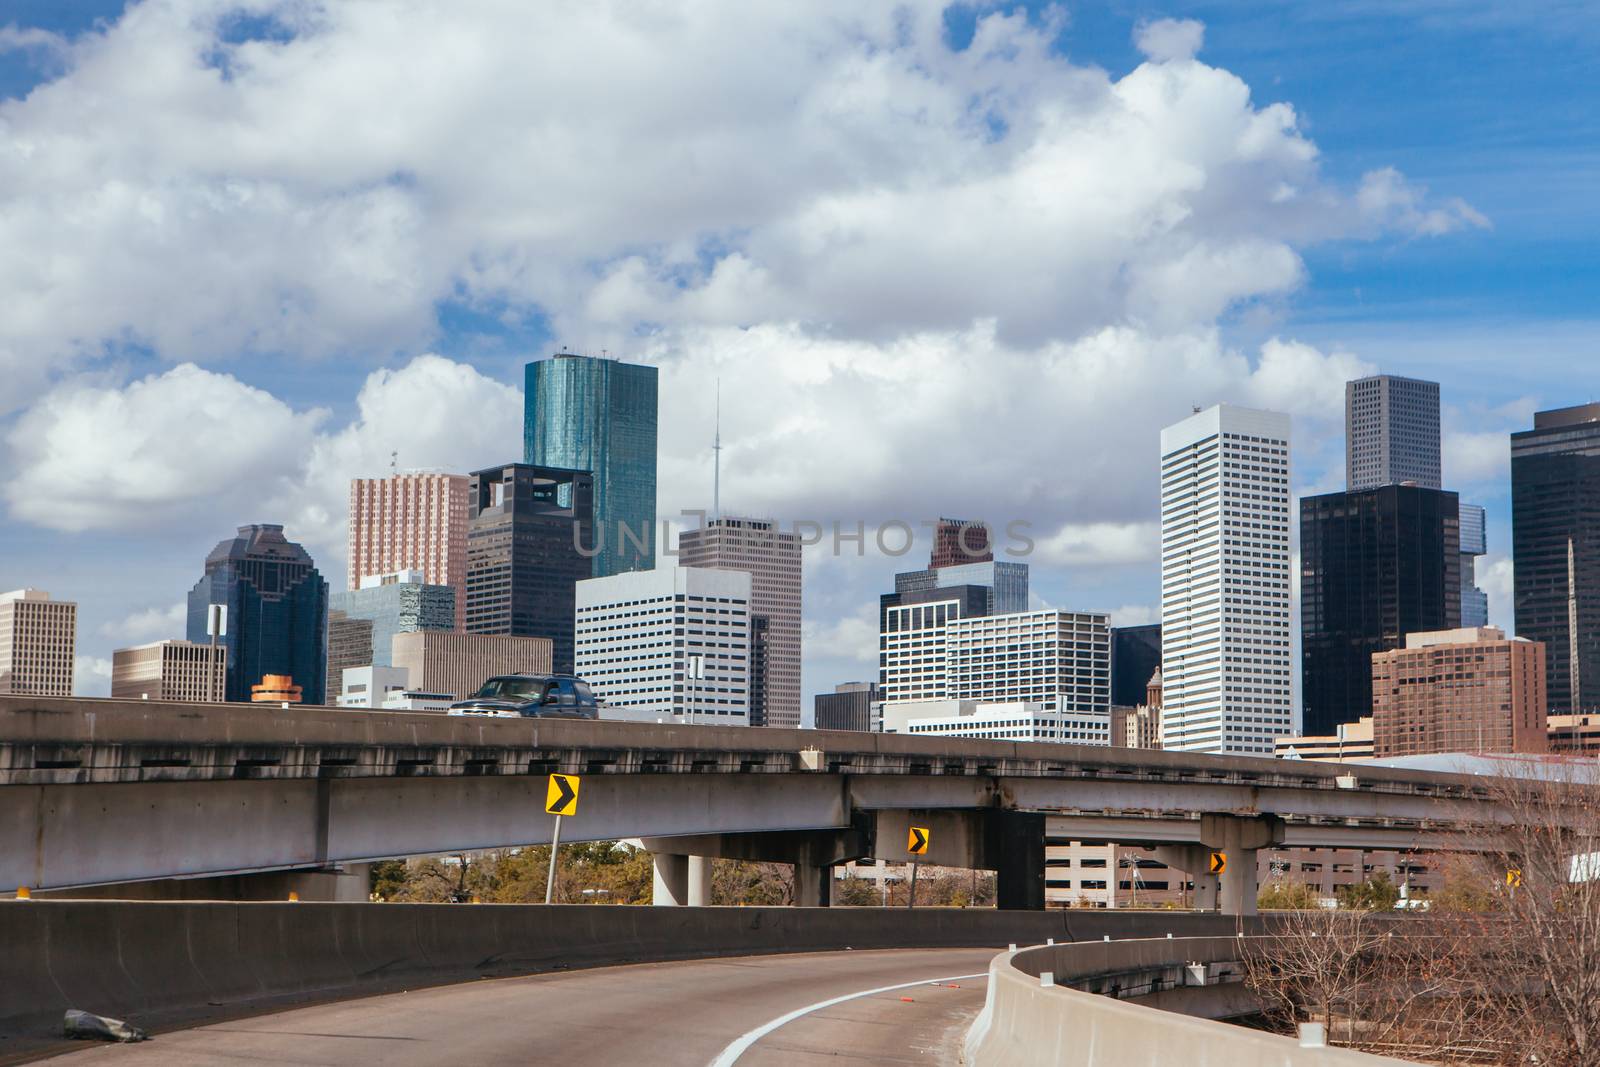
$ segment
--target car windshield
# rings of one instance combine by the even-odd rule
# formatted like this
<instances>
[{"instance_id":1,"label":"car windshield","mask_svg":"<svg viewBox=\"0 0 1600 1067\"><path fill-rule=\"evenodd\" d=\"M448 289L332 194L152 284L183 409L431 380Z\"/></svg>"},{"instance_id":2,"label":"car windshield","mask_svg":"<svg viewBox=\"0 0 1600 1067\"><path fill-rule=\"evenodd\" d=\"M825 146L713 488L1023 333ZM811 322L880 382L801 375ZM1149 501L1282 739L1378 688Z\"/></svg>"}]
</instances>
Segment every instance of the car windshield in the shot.
<instances>
[{"instance_id":1,"label":"car windshield","mask_svg":"<svg viewBox=\"0 0 1600 1067\"><path fill-rule=\"evenodd\" d=\"M542 679L526 678L496 678L490 680L474 695L478 698L517 701L528 701L542 695L546 683Z\"/></svg>"}]
</instances>

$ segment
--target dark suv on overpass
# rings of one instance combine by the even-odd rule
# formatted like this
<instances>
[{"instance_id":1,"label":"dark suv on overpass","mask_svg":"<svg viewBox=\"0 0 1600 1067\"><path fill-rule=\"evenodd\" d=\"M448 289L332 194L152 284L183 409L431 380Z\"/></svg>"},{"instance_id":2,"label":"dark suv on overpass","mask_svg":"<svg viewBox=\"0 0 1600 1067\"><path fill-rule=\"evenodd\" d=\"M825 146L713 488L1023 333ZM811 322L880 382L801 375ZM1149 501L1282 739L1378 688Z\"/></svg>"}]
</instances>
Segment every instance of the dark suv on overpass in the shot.
<instances>
[{"instance_id":1,"label":"dark suv on overpass","mask_svg":"<svg viewBox=\"0 0 1600 1067\"><path fill-rule=\"evenodd\" d=\"M484 715L509 718L536 717L598 719L598 704L588 684L582 679L569 675L539 674L516 674L492 677L472 697L452 704L448 710L449 715Z\"/></svg>"}]
</instances>

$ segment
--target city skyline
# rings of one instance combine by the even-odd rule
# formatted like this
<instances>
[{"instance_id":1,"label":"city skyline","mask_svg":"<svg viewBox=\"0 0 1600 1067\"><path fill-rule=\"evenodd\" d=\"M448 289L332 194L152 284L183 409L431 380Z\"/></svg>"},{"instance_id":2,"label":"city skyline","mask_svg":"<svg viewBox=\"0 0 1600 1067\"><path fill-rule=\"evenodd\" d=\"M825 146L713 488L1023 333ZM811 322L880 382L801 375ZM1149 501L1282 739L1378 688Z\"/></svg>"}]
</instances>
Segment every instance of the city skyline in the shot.
<instances>
[{"instance_id":1,"label":"city skyline","mask_svg":"<svg viewBox=\"0 0 1600 1067\"><path fill-rule=\"evenodd\" d=\"M1531 424L1532 412L1583 402L1590 389L1572 370L1596 334L1570 299L1574 283L1498 264L1506 252L1581 247L1553 194L1533 208L1496 190L1457 151L1372 132L1393 119L1357 116L1316 72L1263 45L1239 19L1211 10L1205 24L1093 17L1062 31L1033 16L983 15L989 38L1015 45L1008 60L971 50L977 15L959 13L884 51L901 87L931 94L936 144L983 166L937 178L933 210L958 214L987 180L1008 212L1072 177L1019 162L1065 148L1064 132L1039 118L1073 78L1093 90L1078 107L1127 137L1141 114L1157 137L1137 144L1161 168L1191 167L1214 178L1217 205L1165 187L1138 192L1137 208L1185 213L1195 224L1152 238L1062 212L988 224L1015 252L997 263L955 234L938 249L904 226L860 233L931 299L911 301L850 255L817 262L794 239L857 203L804 162L836 147L831 134L789 130L794 182L754 205L736 200L666 218L640 209L650 178L617 172L629 233L597 225L560 249L523 233L491 283L445 255L405 306L382 302L358 276L294 276L309 296L282 332L248 332L262 308L248 300L207 300L224 288L149 300L184 313L156 328L138 307L107 299L82 315L107 280L89 273L51 297L87 337L141 338L66 358L51 334L0 337L0 350L23 357L0 414L14 474L5 486L0 587L41 586L80 603L78 691L107 693L111 649L181 634L180 589L213 529L266 520L296 531L335 588L346 586L344 513L350 479L424 467L464 474L521 454L523 364L567 349L661 368L660 516L710 506L715 381L722 380L722 495L728 510L782 520L960 516L1033 520L1040 547L1030 561L1037 604L1109 611L1120 625L1154 620L1157 611L1155 433L1193 407L1226 402L1286 411L1296 419L1294 496L1335 490L1343 480L1342 382L1379 371L1441 383L1445 485L1488 509L1489 551L1478 567L1493 623L1509 630L1509 432ZM905 561L811 550L806 555L804 697L870 674L875 596ZM48 158L79 80L118 76L105 59L130 45L118 4L100 25L47 11L24 16L64 40L104 41L97 54L16 50L0 55L0 109ZM1271 150L1253 161L1193 153L1147 94L1158 85L1208 120L1219 147L1246 129L1261 130ZM1002 138L970 141L955 102L1019 76L1031 87L995 116ZM1193 280L1192 248L1257 266L1261 275L1222 270L1170 300L1158 279ZM1108 261L1042 247L1026 233L1092 233L1113 250ZM232 95L267 91L245 71L216 90L223 121L248 126ZM1263 190L1289 187L1317 204L1318 228L1281 212ZM457 191L435 166L388 160L381 174L414 173L419 190ZM871 145L897 143L888 100L864 101ZM1522 24L1495 42L1511 53L1558 47ZM862 179L867 189L896 189L904 173L892 153ZM318 45L356 61L361 45L335 22ZM208 30L148 23L205 56ZM784 14L751 27L762 48L781 48ZM151 129L148 150L184 174L164 129ZM1405 25L1473 46L1481 30ZM378 186L427 228L405 185ZM924 268L966 256L974 267L941 280ZM849 70L805 68L818 86L838 86ZM1121 275L1145 280L1124 299L1101 285ZM1069 146L1088 159L1116 159L1100 141ZM329 113L360 120L361 102L333 98ZM999 432L937 434L955 418ZM138 567L113 567L112 543L132 550ZM1502 103L1453 96L1449 106L1492 110ZM867 19L850 30L879 41L886 28ZM826 39L817 55L849 55L839 38ZM595 114L589 125L604 144L612 120ZM468 24L462 30L493 53L493 37ZM1053 281L1072 278L1076 298L1063 302ZM283 294L283 275L271 275L260 292ZM699 267L671 249L705 248ZM1421 94L1408 113L1445 106ZM231 240L243 216L216 220ZM196 468L193 440L213 442ZM297 236L284 252L307 263ZM549 251L544 275L526 265ZM282 52L302 44L288 26ZM81 233L56 238L76 251ZM1502 291L1485 302L1485 277Z\"/></svg>"}]
</instances>

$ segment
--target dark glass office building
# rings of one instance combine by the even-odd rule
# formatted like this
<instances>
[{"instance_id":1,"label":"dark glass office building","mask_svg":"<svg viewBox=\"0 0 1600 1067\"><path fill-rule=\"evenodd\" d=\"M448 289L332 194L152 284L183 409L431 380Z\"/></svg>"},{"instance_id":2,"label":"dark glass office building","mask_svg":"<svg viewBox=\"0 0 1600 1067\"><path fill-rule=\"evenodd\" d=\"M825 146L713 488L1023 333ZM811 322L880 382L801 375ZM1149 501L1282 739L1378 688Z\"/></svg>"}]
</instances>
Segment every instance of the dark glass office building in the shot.
<instances>
[{"instance_id":1,"label":"dark glass office building","mask_svg":"<svg viewBox=\"0 0 1600 1067\"><path fill-rule=\"evenodd\" d=\"M1460 547L1458 495L1454 492L1394 484L1301 499L1301 559L1303 734L1331 735L1336 726L1372 714L1372 653L1404 647L1406 634L1460 627Z\"/></svg>"},{"instance_id":2,"label":"dark glass office building","mask_svg":"<svg viewBox=\"0 0 1600 1067\"><path fill-rule=\"evenodd\" d=\"M1148 683L1159 667L1161 660L1161 624L1113 627L1110 631L1110 656L1111 688L1110 703L1114 706L1135 707L1145 702Z\"/></svg>"},{"instance_id":3,"label":"dark glass office building","mask_svg":"<svg viewBox=\"0 0 1600 1067\"><path fill-rule=\"evenodd\" d=\"M207 629L209 604L226 605L226 633L217 640L227 651L225 695L227 701L249 702L252 688L268 674L289 676L302 690L302 701L317 705L325 701L327 669L326 636L329 590L304 547L285 538L282 525L256 524L238 527L237 537L220 542L205 560L205 573L188 595L187 640L209 644Z\"/></svg>"},{"instance_id":4,"label":"dark glass office building","mask_svg":"<svg viewBox=\"0 0 1600 1067\"><path fill-rule=\"evenodd\" d=\"M592 561L592 576L601 577L627 571L654 569L657 463L657 368L561 352L550 358L527 363L525 373L524 461L529 465L592 472L594 533L601 549Z\"/></svg>"},{"instance_id":5,"label":"dark glass office building","mask_svg":"<svg viewBox=\"0 0 1600 1067\"><path fill-rule=\"evenodd\" d=\"M813 727L820 730L839 730L870 731L872 727L872 705L881 699L881 693L876 682L852 682L839 685L833 693L815 694Z\"/></svg>"},{"instance_id":6,"label":"dark glass office building","mask_svg":"<svg viewBox=\"0 0 1600 1067\"><path fill-rule=\"evenodd\" d=\"M575 582L591 577L592 560L579 549L593 544L594 484L589 472L519 464L474 472L470 477L465 630L469 633L548 637L553 643L553 670L567 674L574 667Z\"/></svg>"},{"instance_id":7,"label":"dark glass office building","mask_svg":"<svg viewBox=\"0 0 1600 1067\"><path fill-rule=\"evenodd\" d=\"M1511 435L1512 511L1515 591L1514 607L1516 636L1544 643L1549 713L1589 711L1600 705L1600 403L1536 413L1534 428Z\"/></svg>"}]
</instances>

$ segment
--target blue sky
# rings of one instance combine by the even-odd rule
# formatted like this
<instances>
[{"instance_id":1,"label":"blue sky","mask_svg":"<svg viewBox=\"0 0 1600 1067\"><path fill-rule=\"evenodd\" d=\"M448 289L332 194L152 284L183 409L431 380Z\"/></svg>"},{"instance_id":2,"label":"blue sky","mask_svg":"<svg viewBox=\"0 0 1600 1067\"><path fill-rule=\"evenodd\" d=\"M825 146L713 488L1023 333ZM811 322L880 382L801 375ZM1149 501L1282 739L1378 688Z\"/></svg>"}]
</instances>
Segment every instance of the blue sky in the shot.
<instances>
[{"instance_id":1,"label":"blue sky","mask_svg":"<svg viewBox=\"0 0 1600 1067\"><path fill-rule=\"evenodd\" d=\"M850 438L872 414L906 390L868 395L912 360L934 379L1004 369L1028 392L1029 366L1044 366L1101 327L1126 327L1156 347L1214 330L1218 352L1109 357L1141 376L1168 359L1238 370L1236 388L1211 368L1178 386L1150 379L1151 406L1124 419L1146 440L1194 403L1284 396L1315 412L1321 381L1352 365L1440 380L1446 407L1446 481L1490 509L1491 563L1510 551L1506 468L1492 438L1525 424L1532 409L1588 401L1596 391L1600 114L1592 81L1600 36L1580 3L1109 4L1028 8L1030 29L1006 29L999 59L971 69L948 63L912 29L833 38L804 12L741 17L752 55L782 57L784 38L812 33L825 63L786 89L781 63L750 70L694 33L680 47L714 71L702 87L668 69L652 85L683 96L672 139L572 185L568 210L553 212L559 191L521 199L512 182L428 171L451 127L481 122L490 163L533 176L641 137L638 94L613 109L536 83L506 89L516 106L491 119L481 105L372 160L300 148L330 113L363 139L408 107L332 79L316 90L324 104L276 127L244 103L308 106L293 87L313 83L300 46L330 41L354 79L400 31L339 13L291 30L292 5L178 4L218 23L212 47L225 50L252 36L279 39L230 52L238 85L139 87L138 56L163 69L151 43L186 40L180 19L126 25L122 4L5 0L0 18L0 139L47 147L0 170L0 226L18 257L0 277L0 298L29 302L46 275L57 325L0 337L0 421L12 467L83 472L95 453L35 445L41 429L112 402L128 418L130 386L191 360L215 378L211 411L240 403L282 453L307 440L330 471L238 458L261 482L244 498L299 516L337 546L336 486L393 443L356 403L371 374L437 351L463 403L507 413L502 425L397 445L419 466L510 459L522 362L559 344L660 360L664 367L664 510L694 501L709 462L706 383L721 376L735 407L776 387L830 391L801 417L725 419L727 496L776 517L824 517L840 486L776 449L817 448L810 434ZM1152 270L1193 242L1290 249L1299 266L1285 275L1243 268L1218 299L1154 326L1194 283L1152 304L1075 306L1079 284L1103 271L1017 235L1017 290L1044 279L1033 301L1066 309L1044 315L954 270L851 304L860 283L805 258L817 234L864 219L855 192L926 211L906 190L967 181L950 162L969 149L989 176L1025 172L1027 153L1004 154L1050 108L1091 108L1103 82L1129 90L1146 59L1138 28L1165 18L1204 23L1200 62L1247 85L1253 113L1287 103L1327 204L1285 219L1253 199L1255 157L1205 158L1205 191L1183 194L1196 222L1183 244L1149 246L1104 278ZM1072 531L1053 562L1035 560L1035 592L1050 603L1138 614L1156 607L1153 456L1095 486L1059 469L1057 432L1009 427L993 455L939 479L914 447L881 472L869 460L940 422L947 394L934 389L863 445L863 487L839 500L836 513L1019 516ZM157 617L187 591L205 551L239 522L273 519L244 509L235 490L182 493L164 476L136 486L155 460L131 465L127 504L65 526L24 505L53 480L14 477L0 532L0 587L36 585L81 602L80 653L102 662L114 644L163 636ZM171 283L46 266L108 258L92 237L27 223L101 203L115 181L145 191L143 214L171 230L128 239L154 265L215 240L239 276L210 294L208 272ZM816 560L807 571L808 693L871 669L862 620L897 562ZM1298 421L1296 481L1304 492L1335 488L1341 443L1327 411ZM332 233L375 184L393 186L342 244L275 240L260 188L284 191L282 230L309 216ZM193 98L197 115L242 104L219 129L242 133L236 158L202 160L205 138L167 119ZM185 206L214 199L223 179L254 184L251 230L234 208L210 231L183 229ZM941 105L966 93L1007 113L998 146L974 146L958 115L941 127ZM832 138L791 159L757 132L819 109ZM980 21L1013 8L961 5L935 12L945 46L966 50ZM1168 90L1221 117L1227 106L1176 57ZM1364 215L1358 189L1387 167L1404 176L1403 197ZM1292 380L1263 372L1263 346L1279 339L1307 347ZM164 384L139 411L173 419L156 437L182 436L186 408ZM464 27L452 44L497 70L493 25ZM615 13L572 29L583 40L634 40ZM328 296L398 262L405 268L358 299ZM653 165L726 124L731 142ZM507 14L506 38L563 30ZM1510 626L1507 575L1494 577L1495 621ZM117 144L117 123L150 127L140 146ZM1306 188L1302 164L1285 160L1270 173ZM900 44L906 62L886 72L872 62ZM316 189L319 164L355 175ZM993 318L993 353L983 332L936 340ZM686 176L719 157L729 178ZM1067 219L1060 245L1087 244L1079 225ZM905 230L877 230L887 261ZM586 114L575 134L558 128L564 110ZM74 127L105 151L78 156ZM959 229L959 217L937 215L921 229ZM924 116L908 126L900 104L911 100ZM409 107L421 131L431 98ZM757 281L723 282L753 263ZM481 204L500 224L459 213ZM79 687L104 685L89 663Z\"/></svg>"}]
</instances>

